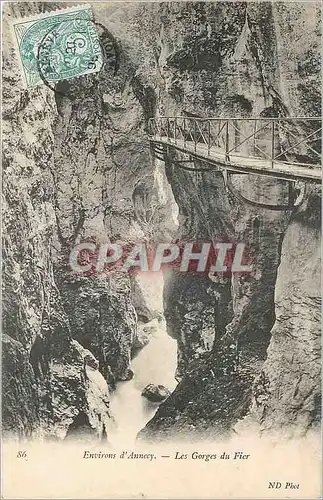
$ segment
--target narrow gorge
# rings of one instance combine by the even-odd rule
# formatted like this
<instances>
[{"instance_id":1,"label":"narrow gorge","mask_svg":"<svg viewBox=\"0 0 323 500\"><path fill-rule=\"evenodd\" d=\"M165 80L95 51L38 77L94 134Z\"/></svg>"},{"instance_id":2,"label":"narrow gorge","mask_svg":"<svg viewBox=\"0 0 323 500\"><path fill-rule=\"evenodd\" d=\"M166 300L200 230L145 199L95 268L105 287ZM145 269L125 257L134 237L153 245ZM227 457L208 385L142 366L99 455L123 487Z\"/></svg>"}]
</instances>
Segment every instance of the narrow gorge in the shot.
<instances>
[{"instance_id":1,"label":"narrow gorge","mask_svg":"<svg viewBox=\"0 0 323 500\"><path fill-rule=\"evenodd\" d=\"M318 183L242 173L231 176L234 190L253 202L246 203L232 193L222 169L206 171L209 163L193 157L187 170L183 151L169 149L163 161L152 153L150 119L165 117L251 119L255 118L321 117L321 6L315 3L217 2L90 3L95 23L104 27L114 40L119 67L104 65L100 72L58 82L54 91L46 85L25 89L10 26L13 20L66 8L63 3L18 2L4 6L3 123L3 431L8 440L70 441L76 438L113 447L122 443L215 440L251 432L258 436L278 434L288 438L319 432L321 413L320 258L321 222L321 192ZM80 243L133 245L188 241L245 242L254 270L251 274L214 275L177 272L172 266L159 273L128 273L117 267L108 273L74 273L68 261L72 249ZM172 393L162 402L150 402L140 394L148 384L162 385ZM311 151L320 151L319 141L301 151L303 163L311 163ZM276 211L262 205L288 205L289 199L301 201ZM312 132L298 127L295 142ZM258 145L267 141L261 136Z\"/></svg>"}]
</instances>

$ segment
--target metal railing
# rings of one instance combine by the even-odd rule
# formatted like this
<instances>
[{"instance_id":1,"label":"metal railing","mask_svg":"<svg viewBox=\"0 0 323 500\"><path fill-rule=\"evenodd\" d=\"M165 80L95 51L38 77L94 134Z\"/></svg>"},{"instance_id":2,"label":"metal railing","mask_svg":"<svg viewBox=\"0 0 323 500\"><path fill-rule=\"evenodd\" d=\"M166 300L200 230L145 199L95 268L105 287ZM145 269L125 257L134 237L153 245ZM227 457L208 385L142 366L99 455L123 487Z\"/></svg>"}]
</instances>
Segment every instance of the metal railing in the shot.
<instances>
[{"instance_id":1,"label":"metal railing","mask_svg":"<svg viewBox=\"0 0 323 500\"><path fill-rule=\"evenodd\" d=\"M149 132L150 136L164 140L172 144L185 148L189 146L188 150L198 152L203 150L203 154L209 156L216 150L224 152L224 162L228 164L236 157L260 158L271 162L272 168L276 162L283 163L316 167L321 164L321 141L322 129L320 117L270 118L196 118L183 116L178 117L168 117L150 118L149 123Z\"/></svg>"}]
</instances>

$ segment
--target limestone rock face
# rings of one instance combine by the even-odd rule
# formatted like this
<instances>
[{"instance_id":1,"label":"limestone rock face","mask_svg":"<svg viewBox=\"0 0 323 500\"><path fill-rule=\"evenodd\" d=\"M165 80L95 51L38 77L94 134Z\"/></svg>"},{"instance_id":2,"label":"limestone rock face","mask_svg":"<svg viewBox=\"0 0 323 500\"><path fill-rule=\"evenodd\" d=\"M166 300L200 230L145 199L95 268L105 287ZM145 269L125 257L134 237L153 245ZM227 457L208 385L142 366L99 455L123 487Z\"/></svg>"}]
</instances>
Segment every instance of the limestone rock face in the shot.
<instances>
[{"instance_id":1,"label":"limestone rock face","mask_svg":"<svg viewBox=\"0 0 323 500\"><path fill-rule=\"evenodd\" d=\"M61 298L55 282L53 265L54 243L57 237L57 220L55 212L55 186L52 174L54 165L53 156L54 141L53 124L57 116L54 94L45 87L28 91L23 88L16 54L13 47L7 16L4 25L5 46L4 50L5 68L4 72L3 117L4 214L3 223L4 234L3 315L3 329L8 334L4 338L4 387L3 422L6 433L12 437L27 438L42 437L64 438L69 426L79 411L83 410L88 417L98 438L103 434L103 423L109 418L108 407L108 392L99 389L91 383L92 397L88 397L90 383L85 374L83 356L72 341L69 323L62 305ZM24 4L24 6L7 6L7 14L16 15L34 14L38 6Z\"/></svg>"},{"instance_id":2,"label":"limestone rock face","mask_svg":"<svg viewBox=\"0 0 323 500\"><path fill-rule=\"evenodd\" d=\"M4 202L4 251L3 328L8 335L4 344L5 375L10 392L4 399L4 428L9 429L14 436L24 437L42 433L41 417L49 410L48 406L52 401L52 382L49 366L54 359L69 351L71 338L65 316L61 306L53 276L51 248L56 227L51 174L53 141L52 124L56 116L55 103L52 95L45 87L28 92L22 88L16 57L6 22L5 24L6 42L4 52L5 63L4 80L4 140L3 144L4 166L4 182L3 186ZM47 358L43 353L51 345ZM12 385L15 379L18 385L16 389ZM47 421L54 425L51 416Z\"/></svg>"},{"instance_id":3,"label":"limestone rock face","mask_svg":"<svg viewBox=\"0 0 323 500\"><path fill-rule=\"evenodd\" d=\"M260 419L262 430L268 432L276 431L282 428L287 435L304 435L308 429L319 426L321 407L321 361L320 316L321 312L320 297L320 261L321 221L319 215L319 207L321 203L321 196L318 189L312 189L305 205L293 216L284 238L275 291L275 302L276 320L271 333L272 338L265 363L256 386L254 408Z\"/></svg>"},{"instance_id":4,"label":"limestone rock face","mask_svg":"<svg viewBox=\"0 0 323 500\"><path fill-rule=\"evenodd\" d=\"M99 369L108 382L113 383L119 380L126 380L130 369L131 356L131 350L137 330L137 316L130 297L131 290L129 276L117 272L101 277L96 276L92 277L74 276L66 277L60 285L63 303L69 319L74 338L83 346L94 354L99 361Z\"/></svg>"},{"instance_id":5,"label":"limestone rock face","mask_svg":"<svg viewBox=\"0 0 323 500\"><path fill-rule=\"evenodd\" d=\"M258 377L265 378L266 401L259 406L264 411L258 422L265 428L300 426L298 432L305 432L318 417L316 380L318 376L317 323L316 298L307 300L307 292L297 291L297 303L309 303L309 310L293 304L292 287L285 288L285 299L279 299L283 286L281 277L276 285L277 269L284 267L284 276L290 273L289 281L298 282L294 266L290 267L284 254L279 268L282 244L286 248L296 227L291 211L276 211L244 204L226 190L223 179L215 174L185 172L172 162L182 158L179 153L174 153L174 158L169 157L166 170L179 210L180 227L176 235L177 239L196 239L245 242L255 270L251 275L222 280L189 278L171 273L165 285L165 311L169 332L178 342L179 362L177 375L181 382L139 436L146 438L163 439L203 433L208 437L229 434L236 422L252 412L254 397L258 390ZM201 3L166 6L158 40L160 69L165 85L160 89L159 114L198 116L316 116L320 114L318 56L320 14L316 6L270 4L226 3L217 4ZM286 204L288 186L286 182L246 175L235 175L232 181L235 189L255 203ZM307 380L308 369L298 361L298 346L303 345L303 329L307 332L304 337L314 377ZM281 339L282 327L286 333L291 326L293 341L284 339L291 360L282 369ZM304 217L304 228L296 239L310 240L309 249L316 246L316 232L309 229ZM294 369L301 381L295 390L300 403L290 404ZM309 201L307 196L308 214L317 219L319 212L318 205ZM308 94L300 82L305 66L307 78L311 81ZM304 44L297 42L299 33L311 33ZM313 324L308 323L307 316L314 300ZM193 19L200 28L196 31L189 29ZM314 297L320 292L318 286L313 281ZM281 417L275 417L282 407ZM305 404L302 399L309 394ZM280 396L286 390L286 398Z\"/></svg>"},{"instance_id":6,"label":"limestone rock face","mask_svg":"<svg viewBox=\"0 0 323 500\"><path fill-rule=\"evenodd\" d=\"M99 362L77 342L73 340L70 344L68 351L62 352L59 357L53 357L48 366L48 379L43 384L39 384L44 405L44 409L41 415L41 424L45 438L63 439L71 434L71 427L77 436L77 430L80 426L79 415L83 415L88 423L88 430L97 441L106 438L110 424L109 401L109 393L107 384L102 375L97 369L93 368ZM46 384L49 384L50 391L46 391Z\"/></svg>"},{"instance_id":7,"label":"limestone rock face","mask_svg":"<svg viewBox=\"0 0 323 500\"><path fill-rule=\"evenodd\" d=\"M2 342L2 364L3 368L2 387L2 396L5 403L3 409L2 420L3 418L3 430L4 436L27 437L32 436L39 426L39 415L38 411L39 403L34 374L31 366L28 361L28 354L21 343L4 334Z\"/></svg>"},{"instance_id":8,"label":"limestone rock face","mask_svg":"<svg viewBox=\"0 0 323 500\"><path fill-rule=\"evenodd\" d=\"M135 66L124 49L120 51L120 72L114 76L108 70L70 82L60 82L57 94L43 86L33 90L24 90L8 24L9 18L38 14L42 7L39 3L6 5L4 64L4 209L4 329L9 337L6 342L6 379L12 392L4 407L5 427L21 437L28 435L63 439L66 434L73 435L85 426L91 435L100 438L106 436L109 418L107 381L112 388L117 380L131 379L130 359L137 328L136 308L150 317L152 311L143 305L145 300L133 301L130 277L118 274L100 279L91 275L84 279L74 276L69 266L69 254L75 244L93 238L99 244L118 239L121 243L169 233L174 223L161 224L171 210L168 201L172 193L163 173L152 165L146 133L147 118L154 113L156 97L152 88L135 74ZM24 375L22 391L12 385L12 377L20 363ZM50 11L63 5L54 2L44 7ZM25 405L20 404L25 393Z\"/></svg>"}]
</instances>

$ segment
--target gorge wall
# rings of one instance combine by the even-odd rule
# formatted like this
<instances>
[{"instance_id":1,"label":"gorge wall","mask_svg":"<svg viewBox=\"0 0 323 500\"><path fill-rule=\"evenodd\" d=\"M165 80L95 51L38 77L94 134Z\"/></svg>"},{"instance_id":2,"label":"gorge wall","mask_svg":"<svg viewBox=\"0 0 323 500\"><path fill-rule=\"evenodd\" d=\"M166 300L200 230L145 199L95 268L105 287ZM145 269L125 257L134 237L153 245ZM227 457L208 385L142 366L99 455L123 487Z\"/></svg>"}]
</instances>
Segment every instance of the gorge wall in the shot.
<instances>
[{"instance_id":1,"label":"gorge wall","mask_svg":"<svg viewBox=\"0 0 323 500\"><path fill-rule=\"evenodd\" d=\"M5 264L4 275L4 329L7 335L4 344L4 426L10 435L64 438L70 428L87 428L96 439L106 436L111 417L109 411L108 385L113 388L116 381L131 378L131 351L137 335L137 312L148 321L153 314L146 305L135 278L117 272L103 277L77 277L69 268L68 257L73 246L79 242L90 239L103 243L110 241L136 241L159 231L154 219L160 220L169 210L161 179L155 176L149 153L149 145L145 135L146 117L137 95L146 91L135 77L135 70L126 55L122 55L122 68L116 77L109 69L71 84L61 83L57 95L45 86L29 91L23 89L15 50L9 27L11 17L31 16L47 9L51 10L66 7L62 4L21 3L7 6L5 30L6 41L4 83L4 194L5 198L4 237ZM166 223L163 230L168 231Z\"/></svg>"},{"instance_id":2,"label":"gorge wall","mask_svg":"<svg viewBox=\"0 0 323 500\"><path fill-rule=\"evenodd\" d=\"M216 177L216 173L188 173L173 165L171 159L165 169L180 211L179 238L197 239L234 240L246 242L254 261L255 273L253 277L236 277L223 281L182 277L172 273L165 290L165 312L171 334L178 339L180 383L172 395L161 407L141 435L147 438L192 437L203 429L207 437L238 432L235 424L248 415L251 422L257 421L260 431L274 428L302 434L318 421L320 410L320 380L318 319L319 273L316 269L319 244L316 234L320 226L319 194L307 186L307 199L298 210L276 212L243 204L226 192L222 176ZM320 12L317 6L270 4L222 4L215 9L212 4L190 4L186 9L175 4L162 23L160 70L165 82L165 92L160 99L160 113L172 116L186 114L190 116L316 116L320 114L318 83L319 51L318 47ZM254 202L286 204L286 182L234 175L234 186ZM299 346L304 343L312 365L313 377L303 372ZM308 249L293 250L306 240L305 231L311 242ZM309 305L313 322L302 311L305 303ZM309 276L295 285L303 271ZM304 71L310 82L306 88L303 83ZM307 231L303 226L312 226L311 219L315 220L313 229ZM192 22L196 29L190 31L187 24ZM311 282L311 293L305 284ZM301 273L295 272L299 265Z\"/></svg>"},{"instance_id":3,"label":"gorge wall","mask_svg":"<svg viewBox=\"0 0 323 500\"><path fill-rule=\"evenodd\" d=\"M169 334L178 341L178 386L141 433L142 438L155 440L190 435L223 436L237 431L242 420L256 422L261 431L281 430L302 435L319 422L320 366L318 255L320 232L320 193L308 184L304 203L293 212L276 212L243 204L227 191L222 175L186 172L175 167L170 156L165 165L151 159L147 131L148 119L153 116L192 114L199 116L320 116L320 6L314 5L231 2L143 4L92 4L94 17L112 33L118 45L120 67L116 75L106 67L99 73L60 83L58 95L44 86L34 90L23 89L9 27L10 18L40 13L39 3L6 5L4 85L4 242L5 262L4 277L3 412L4 427L10 435L64 438L80 430L92 439L106 439L111 423L107 385L131 378L131 350L137 336L138 316L150 320L153 314L141 296L137 279L116 271L108 276L74 276L68 266L68 255L74 245L87 239L99 243L194 239L236 240L247 243L256 273L235 278L180 276L171 271L165 278L164 309ZM255 201L274 204L287 202L288 182L237 174L233 179L234 187ZM43 4L48 11L65 4ZM176 204L179 212L178 226L173 214Z\"/></svg>"}]
</instances>

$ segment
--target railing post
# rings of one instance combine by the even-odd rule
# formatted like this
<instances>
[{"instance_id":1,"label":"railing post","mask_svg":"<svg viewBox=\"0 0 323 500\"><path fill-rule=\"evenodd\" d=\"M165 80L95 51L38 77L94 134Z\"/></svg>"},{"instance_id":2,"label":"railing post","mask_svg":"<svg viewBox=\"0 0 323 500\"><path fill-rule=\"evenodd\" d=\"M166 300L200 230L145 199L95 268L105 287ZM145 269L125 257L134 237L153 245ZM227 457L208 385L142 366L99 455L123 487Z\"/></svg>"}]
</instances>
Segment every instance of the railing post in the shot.
<instances>
[{"instance_id":1,"label":"railing post","mask_svg":"<svg viewBox=\"0 0 323 500\"><path fill-rule=\"evenodd\" d=\"M168 117L167 119L167 138L169 141L170 137L170 122Z\"/></svg>"},{"instance_id":2,"label":"railing post","mask_svg":"<svg viewBox=\"0 0 323 500\"><path fill-rule=\"evenodd\" d=\"M183 121L183 136L184 148L186 144L186 119L184 116Z\"/></svg>"},{"instance_id":3,"label":"railing post","mask_svg":"<svg viewBox=\"0 0 323 500\"><path fill-rule=\"evenodd\" d=\"M272 120L272 124L271 137L272 140L271 145L271 167L274 168L275 149L275 122L276 121Z\"/></svg>"},{"instance_id":4,"label":"railing post","mask_svg":"<svg viewBox=\"0 0 323 500\"><path fill-rule=\"evenodd\" d=\"M253 154L255 158L256 156L256 141L257 125L257 120L254 120L253 139Z\"/></svg>"},{"instance_id":5,"label":"railing post","mask_svg":"<svg viewBox=\"0 0 323 500\"><path fill-rule=\"evenodd\" d=\"M229 151L229 120L226 121L225 139L225 162L228 163L230 162Z\"/></svg>"},{"instance_id":6,"label":"railing post","mask_svg":"<svg viewBox=\"0 0 323 500\"><path fill-rule=\"evenodd\" d=\"M210 125L210 120L208 120L208 156L210 155L211 141Z\"/></svg>"},{"instance_id":7,"label":"railing post","mask_svg":"<svg viewBox=\"0 0 323 500\"><path fill-rule=\"evenodd\" d=\"M174 136L175 144L177 144L177 134L176 136L177 128L177 117L175 117L174 120Z\"/></svg>"},{"instance_id":8,"label":"railing post","mask_svg":"<svg viewBox=\"0 0 323 500\"><path fill-rule=\"evenodd\" d=\"M239 122L236 120L233 121L234 129L234 151L237 152L237 147L239 143L240 139L240 135Z\"/></svg>"},{"instance_id":9,"label":"railing post","mask_svg":"<svg viewBox=\"0 0 323 500\"><path fill-rule=\"evenodd\" d=\"M195 119L194 122L194 150L196 154L197 138L197 123Z\"/></svg>"}]
</instances>

